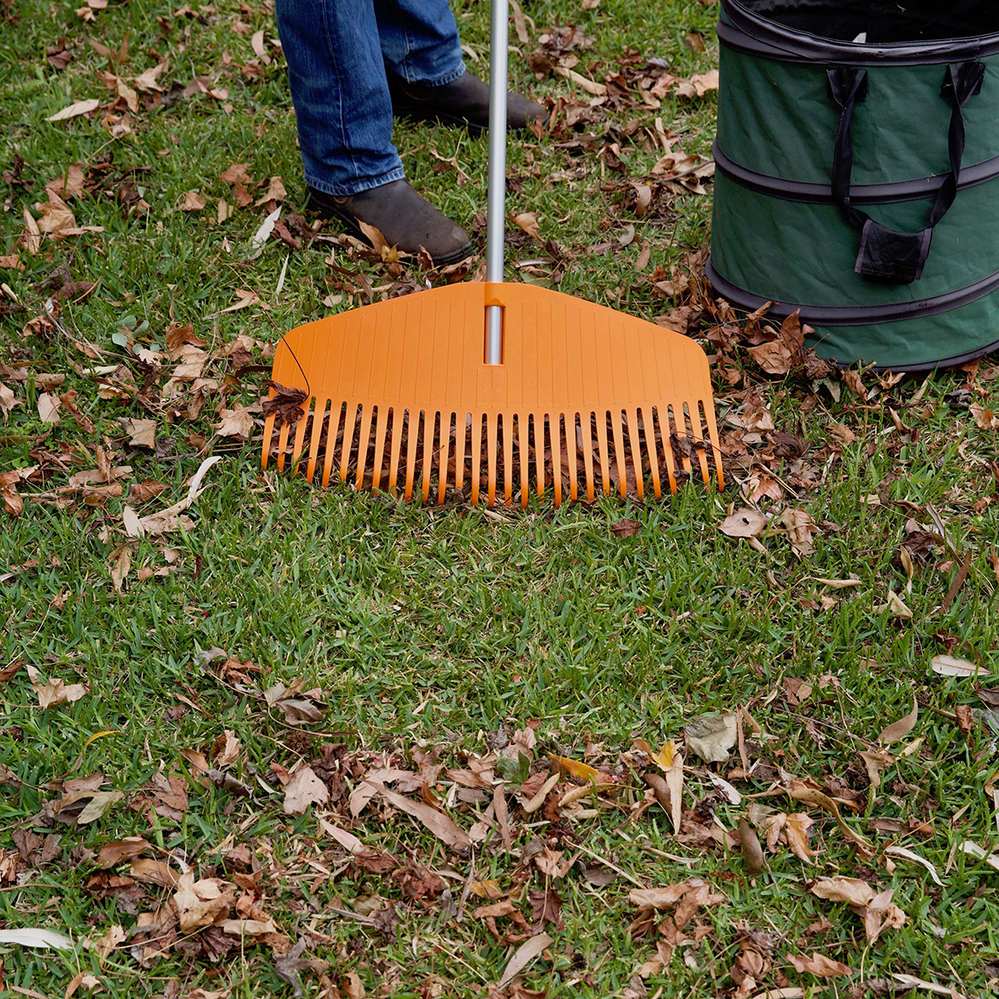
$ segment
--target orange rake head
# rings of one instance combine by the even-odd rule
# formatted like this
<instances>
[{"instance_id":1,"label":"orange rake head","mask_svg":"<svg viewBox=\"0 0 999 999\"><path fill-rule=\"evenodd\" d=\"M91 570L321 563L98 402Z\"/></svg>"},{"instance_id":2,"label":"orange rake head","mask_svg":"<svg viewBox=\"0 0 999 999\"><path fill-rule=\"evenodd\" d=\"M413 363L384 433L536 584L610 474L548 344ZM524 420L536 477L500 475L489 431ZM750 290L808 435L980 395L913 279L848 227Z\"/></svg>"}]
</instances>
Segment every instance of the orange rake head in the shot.
<instances>
[{"instance_id":1,"label":"orange rake head","mask_svg":"<svg viewBox=\"0 0 999 999\"><path fill-rule=\"evenodd\" d=\"M279 470L289 462L312 482L320 470L323 487L333 476L393 492L403 482L406 500L417 493L442 503L451 489L470 492L472 502L520 499L525 507L532 488L542 495L550 482L556 505L583 494L592 501L597 488L641 499L649 486L658 498L664 481L673 492L695 467L706 485L715 474L720 488L724 481L706 356L697 344L678 333L554 291L523 284L464 283L418 293L333 316L293 329L278 346L273 365L273 382L306 393L298 420L277 426L274 412L264 422L263 467L275 456ZM486 309L501 306L503 334L501 364L486 364L483 336Z\"/></svg>"}]
</instances>

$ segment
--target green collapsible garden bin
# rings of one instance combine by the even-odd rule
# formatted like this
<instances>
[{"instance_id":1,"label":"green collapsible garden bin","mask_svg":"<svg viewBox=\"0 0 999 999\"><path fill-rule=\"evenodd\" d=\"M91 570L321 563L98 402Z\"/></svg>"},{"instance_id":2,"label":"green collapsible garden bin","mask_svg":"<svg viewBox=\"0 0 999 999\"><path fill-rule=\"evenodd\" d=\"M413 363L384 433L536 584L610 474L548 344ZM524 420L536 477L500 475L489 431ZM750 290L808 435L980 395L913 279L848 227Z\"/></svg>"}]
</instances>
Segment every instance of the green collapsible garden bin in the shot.
<instances>
[{"instance_id":1,"label":"green collapsible garden bin","mask_svg":"<svg viewBox=\"0 0 999 999\"><path fill-rule=\"evenodd\" d=\"M999 347L999 4L994 0L871 2L865 0L721 0L721 70L712 243L708 274L717 293L739 310L753 310L772 300L770 315L778 319L796 310L815 331L809 342L820 356L845 364L863 362L898 371L917 371L962 363Z\"/></svg>"}]
</instances>

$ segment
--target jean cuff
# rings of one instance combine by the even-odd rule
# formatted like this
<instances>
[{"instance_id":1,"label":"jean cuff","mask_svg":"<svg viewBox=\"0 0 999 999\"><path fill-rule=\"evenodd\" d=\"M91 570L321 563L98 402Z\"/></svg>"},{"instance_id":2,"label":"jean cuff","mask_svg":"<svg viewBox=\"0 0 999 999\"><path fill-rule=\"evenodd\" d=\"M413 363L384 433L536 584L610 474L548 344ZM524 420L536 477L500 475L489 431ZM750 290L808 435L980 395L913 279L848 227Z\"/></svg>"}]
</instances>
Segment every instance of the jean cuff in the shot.
<instances>
[{"instance_id":1,"label":"jean cuff","mask_svg":"<svg viewBox=\"0 0 999 999\"><path fill-rule=\"evenodd\" d=\"M416 79L410 78L408 74L402 74L407 83L415 83L425 86L436 87L445 85L455 81L464 75L466 69L463 59L459 59L458 67L431 79Z\"/></svg>"},{"instance_id":2,"label":"jean cuff","mask_svg":"<svg viewBox=\"0 0 999 999\"><path fill-rule=\"evenodd\" d=\"M401 165L382 177L358 179L346 185L335 185L321 180L306 172L305 177L306 183L311 187L326 195L334 197L350 197L405 178L404 170Z\"/></svg>"}]
</instances>

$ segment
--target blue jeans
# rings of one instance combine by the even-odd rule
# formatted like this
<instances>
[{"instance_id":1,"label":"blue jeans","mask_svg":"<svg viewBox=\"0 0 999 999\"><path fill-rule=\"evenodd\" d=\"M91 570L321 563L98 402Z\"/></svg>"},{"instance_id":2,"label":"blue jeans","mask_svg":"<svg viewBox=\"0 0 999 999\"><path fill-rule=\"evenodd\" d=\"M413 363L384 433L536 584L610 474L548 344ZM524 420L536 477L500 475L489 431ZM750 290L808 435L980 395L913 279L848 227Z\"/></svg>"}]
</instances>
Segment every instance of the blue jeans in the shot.
<instances>
[{"instance_id":1,"label":"blue jeans","mask_svg":"<svg viewBox=\"0 0 999 999\"><path fill-rule=\"evenodd\" d=\"M441 86L462 76L464 68L456 23L446 0L276 0L277 24L287 64L306 182L321 192L336 196L352 195L403 178L403 166L392 140L392 110L385 67L409 81Z\"/></svg>"}]
</instances>

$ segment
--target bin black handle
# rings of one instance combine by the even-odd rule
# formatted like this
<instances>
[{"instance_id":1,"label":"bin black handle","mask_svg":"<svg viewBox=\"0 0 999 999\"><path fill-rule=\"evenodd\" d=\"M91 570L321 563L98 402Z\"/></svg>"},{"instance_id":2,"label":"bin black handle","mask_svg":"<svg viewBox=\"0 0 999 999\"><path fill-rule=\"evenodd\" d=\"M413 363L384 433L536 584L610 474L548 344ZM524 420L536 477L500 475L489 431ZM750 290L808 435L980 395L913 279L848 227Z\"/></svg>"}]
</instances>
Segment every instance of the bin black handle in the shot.
<instances>
[{"instance_id":1,"label":"bin black handle","mask_svg":"<svg viewBox=\"0 0 999 999\"><path fill-rule=\"evenodd\" d=\"M867 70L855 67L835 67L827 71L832 97L842 110L835 145L832 175L832 192L849 224L862 232L855 272L870 280L894 284L907 284L920 279L930 248L933 229L953 204L959 188L961 166L965 145L964 107L972 96L980 92L986 66L981 61L949 64L942 93L951 99L953 107L949 131L949 150L951 170L938 191L927 227L915 233L897 231L879 223L851 203L851 181L853 158L852 122L855 103L866 100Z\"/></svg>"}]
</instances>

